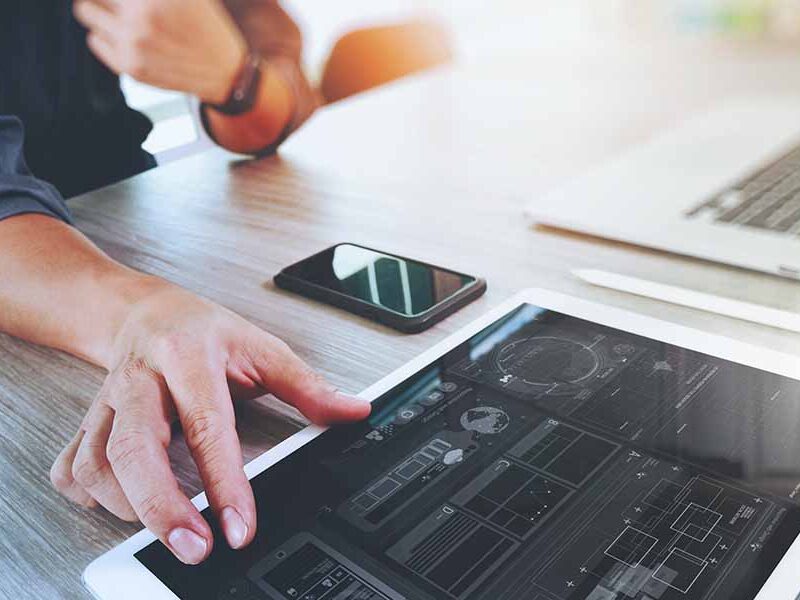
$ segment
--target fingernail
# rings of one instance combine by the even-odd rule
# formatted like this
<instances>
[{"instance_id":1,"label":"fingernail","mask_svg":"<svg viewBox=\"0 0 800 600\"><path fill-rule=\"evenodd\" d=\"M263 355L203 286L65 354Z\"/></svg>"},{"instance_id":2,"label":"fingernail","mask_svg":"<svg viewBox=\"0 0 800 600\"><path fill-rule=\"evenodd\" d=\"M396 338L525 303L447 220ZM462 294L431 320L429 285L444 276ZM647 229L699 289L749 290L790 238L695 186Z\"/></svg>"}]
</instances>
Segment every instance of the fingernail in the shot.
<instances>
[{"instance_id":1,"label":"fingernail","mask_svg":"<svg viewBox=\"0 0 800 600\"><path fill-rule=\"evenodd\" d=\"M169 533L168 540L169 545L178 558L184 563L193 565L199 563L205 558L208 547L208 543L205 539L189 529L181 528L176 528Z\"/></svg>"},{"instance_id":2,"label":"fingernail","mask_svg":"<svg viewBox=\"0 0 800 600\"><path fill-rule=\"evenodd\" d=\"M248 532L248 526L239 512L234 508L229 506L224 508L221 513L220 517L227 540L232 549L239 549L245 542Z\"/></svg>"}]
</instances>

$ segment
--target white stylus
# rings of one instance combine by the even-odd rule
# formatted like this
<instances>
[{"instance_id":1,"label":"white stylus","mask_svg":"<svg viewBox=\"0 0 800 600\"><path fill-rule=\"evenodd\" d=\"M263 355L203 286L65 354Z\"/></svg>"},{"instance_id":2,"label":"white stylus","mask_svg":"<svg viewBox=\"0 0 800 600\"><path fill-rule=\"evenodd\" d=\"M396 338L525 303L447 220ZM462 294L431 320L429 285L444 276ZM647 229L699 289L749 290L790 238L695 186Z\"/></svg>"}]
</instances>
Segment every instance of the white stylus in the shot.
<instances>
[{"instance_id":1,"label":"white stylus","mask_svg":"<svg viewBox=\"0 0 800 600\"><path fill-rule=\"evenodd\" d=\"M701 310L789 331L800 333L800 314L687 289L600 270L586 269L576 269L571 273L582 280L594 285L683 306Z\"/></svg>"}]
</instances>

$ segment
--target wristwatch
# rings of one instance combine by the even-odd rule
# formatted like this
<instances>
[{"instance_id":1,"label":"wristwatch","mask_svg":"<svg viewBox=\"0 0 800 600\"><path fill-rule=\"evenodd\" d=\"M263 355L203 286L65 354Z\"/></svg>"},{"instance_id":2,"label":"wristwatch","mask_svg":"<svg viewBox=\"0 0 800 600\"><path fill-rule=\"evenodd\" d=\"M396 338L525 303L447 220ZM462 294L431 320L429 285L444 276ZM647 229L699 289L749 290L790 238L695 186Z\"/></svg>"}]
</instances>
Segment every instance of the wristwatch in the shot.
<instances>
[{"instance_id":1,"label":"wristwatch","mask_svg":"<svg viewBox=\"0 0 800 600\"><path fill-rule=\"evenodd\" d=\"M244 114L253 108L256 99L262 74L261 68L262 64L262 58L257 52L250 50L247 54L235 80L227 100L222 104L206 104L212 108L224 114L232 116Z\"/></svg>"}]
</instances>

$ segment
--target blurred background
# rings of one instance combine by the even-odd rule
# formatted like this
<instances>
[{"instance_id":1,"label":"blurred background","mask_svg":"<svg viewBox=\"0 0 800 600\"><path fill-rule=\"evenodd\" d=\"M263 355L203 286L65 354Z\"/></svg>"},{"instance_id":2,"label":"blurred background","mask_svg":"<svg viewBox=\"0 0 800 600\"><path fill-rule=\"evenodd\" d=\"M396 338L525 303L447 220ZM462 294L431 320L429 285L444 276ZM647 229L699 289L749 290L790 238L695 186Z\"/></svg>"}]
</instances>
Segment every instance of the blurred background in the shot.
<instances>
[{"instance_id":1,"label":"blurred background","mask_svg":"<svg viewBox=\"0 0 800 600\"><path fill-rule=\"evenodd\" d=\"M357 29L424 20L440 24L448 33L456 62L500 62L507 57L518 57L527 53L569 53L602 52L614 47L636 52L656 40L663 42L691 37L729 38L746 44L797 46L800 59L800 0L492 0L490 5L484 0L293 0L285 0L281 3L295 18L304 33L306 70L313 81L319 81L330 52L337 40L349 32ZM126 78L122 83L129 103L149 115L156 127L144 147L157 154L162 162L194 151L205 143L193 114L191 100L181 95L151 88Z\"/></svg>"}]
</instances>

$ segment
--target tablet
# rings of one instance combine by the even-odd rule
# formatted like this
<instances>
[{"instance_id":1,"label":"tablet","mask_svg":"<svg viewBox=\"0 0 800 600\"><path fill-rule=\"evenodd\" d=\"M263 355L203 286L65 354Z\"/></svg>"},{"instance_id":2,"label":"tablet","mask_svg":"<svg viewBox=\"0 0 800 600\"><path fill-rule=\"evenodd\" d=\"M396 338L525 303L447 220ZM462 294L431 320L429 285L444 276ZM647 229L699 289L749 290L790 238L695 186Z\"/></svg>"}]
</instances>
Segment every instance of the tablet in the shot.
<instances>
[{"instance_id":1,"label":"tablet","mask_svg":"<svg viewBox=\"0 0 800 600\"><path fill-rule=\"evenodd\" d=\"M521 294L363 392L375 406L369 421L325 430L310 426L247 465L258 506L258 533L250 547L236 552L218 542L206 563L184 566L150 533L144 530L93 562L84 573L85 583L98 598L226 600L519 600L758 600L793 599L800 590L800 426L800 359L548 291L530 290ZM208 503L202 494L193 501L203 510ZM219 535L214 517L203 511Z\"/></svg>"}]
</instances>

